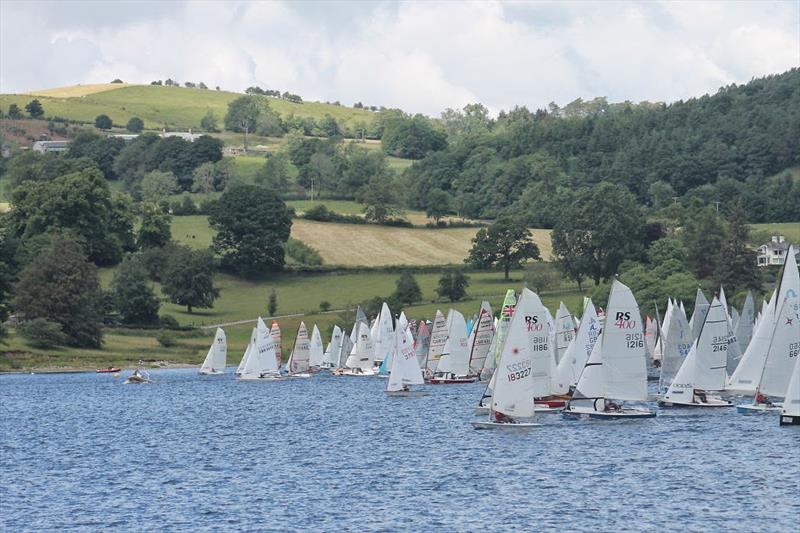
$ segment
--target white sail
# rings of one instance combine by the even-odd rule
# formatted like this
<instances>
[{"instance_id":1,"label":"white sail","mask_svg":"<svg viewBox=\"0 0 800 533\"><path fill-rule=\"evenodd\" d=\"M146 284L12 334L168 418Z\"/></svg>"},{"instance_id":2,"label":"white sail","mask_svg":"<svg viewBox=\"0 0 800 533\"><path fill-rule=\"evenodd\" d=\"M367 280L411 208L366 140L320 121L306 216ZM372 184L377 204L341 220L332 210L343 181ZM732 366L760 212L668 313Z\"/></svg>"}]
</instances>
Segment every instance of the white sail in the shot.
<instances>
[{"instance_id":1,"label":"white sail","mask_svg":"<svg viewBox=\"0 0 800 533\"><path fill-rule=\"evenodd\" d=\"M270 332L274 347L273 349L276 357L277 366L280 368L282 357L281 332L277 322L273 321Z\"/></svg>"},{"instance_id":2,"label":"white sail","mask_svg":"<svg viewBox=\"0 0 800 533\"><path fill-rule=\"evenodd\" d=\"M645 320L645 344L647 357L652 360L656 360L655 347L658 337L658 323L649 316L647 316Z\"/></svg>"},{"instance_id":3,"label":"white sail","mask_svg":"<svg viewBox=\"0 0 800 533\"><path fill-rule=\"evenodd\" d=\"M552 337L551 332L552 323L548 319L548 312L542 303L538 295L527 289L523 289L524 300L518 301L514 311L513 323L519 313L525 327L529 345L529 355L531 359L531 369L534 397L539 398L550 396L552 392L553 352L551 348Z\"/></svg>"},{"instance_id":4,"label":"white sail","mask_svg":"<svg viewBox=\"0 0 800 533\"><path fill-rule=\"evenodd\" d=\"M744 353L752 338L754 325L755 313L755 307L752 292L748 291L745 302L739 315L739 319L736 324L735 333L740 346L740 351Z\"/></svg>"},{"instance_id":5,"label":"white sail","mask_svg":"<svg viewBox=\"0 0 800 533\"><path fill-rule=\"evenodd\" d=\"M414 344L413 336L409 328L397 328L395 335L395 340L396 344L389 377L389 381L387 385L387 391L391 392L403 390L406 386L417 384L423 384L424 381L420 367L417 360Z\"/></svg>"},{"instance_id":6,"label":"white sail","mask_svg":"<svg viewBox=\"0 0 800 533\"><path fill-rule=\"evenodd\" d=\"M695 375L696 368L697 340L692 345L689 352L677 373L669 385L664 399L669 402L688 403L694 403Z\"/></svg>"},{"instance_id":7,"label":"white sail","mask_svg":"<svg viewBox=\"0 0 800 533\"><path fill-rule=\"evenodd\" d=\"M349 336L343 334L341 344L339 350L337 359L336 364L337 367L341 368L346 366L346 362L354 346L351 342Z\"/></svg>"},{"instance_id":8,"label":"white sail","mask_svg":"<svg viewBox=\"0 0 800 533\"><path fill-rule=\"evenodd\" d=\"M758 390L758 392L771 396L782 396L786 393L793 370L800 351L800 311L798 307L797 298L786 298L783 302L775 324Z\"/></svg>"},{"instance_id":9,"label":"white sail","mask_svg":"<svg viewBox=\"0 0 800 533\"><path fill-rule=\"evenodd\" d=\"M373 338L373 344L375 351L374 361L381 362L385 359L390 358L396 344L394 333L393 317L388 306L384 301L379 315L376 320L375 330L375 334Z\"/></svg>"},{"instance_id":10,"label":"white sail","mask_svg":"<svg viewBox=\"0 0 800 533\"><path fill-rule=\"evenodd\" d=\"M601 412L604 408L604 391L603 383L604 379L603 366L602 344L604 332L601 330L595 342L589 357L582 371L569 405L580 407L592 408Z\"/></svg>"},{"instance_id":11,"label":"white sail","mask_svg":"<svg viewBox=\"0 0 800 533\"><path fill-rule=\"evenodd\" d=\"M259 317L256 328L256 339L250 354L248 357L240 378L245 380L252 379L257 379L267 375L278 375L278 367L275 352L275 346L270 332L263 320Z\"/></svg>"},{"instance_id":12,"label":"white sail","mask_svg":"<svg viewBox=\"0 0 800 533\"><path fill-rule=\"evenodd\" d=\"M338 359L343 335L341 328L337 325L335 325L332 331L331 338L323 356L323 363L330 366L338 366Z\"/></svg>"},{"instance_id":13,"label":"white sail","mask_svg":"<svg viewBox=\"0 0 800 533\"><path fill-rule=\"evenodd\" d=\"M494 335L494 321L491 308L488 302L482 302L478 318L473 328L471 338L469 362L470 374L478 375L483 367L491 346Z\"/></svg>"},{"instance_id":14,"label":"white sail","mask_svg":"<svg viewBox=\"0 0 800 533\"><path fill-rule=\"evenodd\" d=\"M436 369L436 374L452 374L458 376L465 376L469 374L469 347L464 316L459 311L451 309L448 315L448 336L445 347Z\"/></svg>"},{"instance_id":15,"label":"white sail","mask_svg":"<svg viewBox=\"0 0 800 533\"><path fill-rule=\"evenodd\" d=\"M494 355L496 352L496 348L498 341L497 329L499 324L499 318L493 318L494 333L484 363L483 367L480 372L480 380L483 381L490 379L496 366L496 360Z\"/></svg>"},{"instance_id":16,"label":"white sail","mask_svg":"<svg viewBox=\"0 0 800 533\"><path fill-rule=\"evenodd\" d=\"M309 363L311 367L318 367L322 366L324 354L322 337L316 323L313 327L309 345Z\"/></svg>"},{"instance_id":17,"label":"white sail","mask_svg":"<svg viewBox=\"0 0 800 533\"><path fill-rule=\"evenodd\" d=\"M688 323L680 310L672 306L670 315L663 321L666 328L662 330L661 344L662 348L660 375L660 388L665 389L669 387L690 351L692 345L691 334Z\"/></svg>"},{"instance_id":18,"label":"white sail","mask_svg":"<svg viewBox=\"0 0 800 533\"><path fill-rule=\"evenodd\" d=\"M227 343L225 332L221 328L217 328L214 340L200 369L200 373L219 373L224 371L226 365Z\"/></svg>"},{"instance_id":19,"label":"white sail","mask_svg":"<svg viewBox=\"0 0 800 533\"><path fill-rule=\"evenodd\" d=\"M358 306L356 311L356 315L353 327L350 334L350 340L352 345L356 344L359 332L359 324L362 323L368 324L368 320L362 308Z\"/></svg>"},{"instance_id":20,"label":"white sail","mask_svg":"<svg viewBox=\"0 0 800 533\"><path fill-rule=\"evenodd\" d=\"M252 350L255 345L256 341L257 328L253 328L251 334L251 338L240 362L235 373L237 376L241 375L245 367L248 358Z\"/></svg>"},{"instance_id":21,"label":"white sail","mask_svg":"<svg viewBox=\"0 0 800 533\"><path fill-rule=\"evenodd\" d=\"M744 394L755 394L764 366L774 327L772 305L767 305L753 337L735 370L728 382L726 389L732 392Z\"/></svg>"},{"instance_id":22,"label":"white sail","mask_svg":"<svg viewBox=\"0 0 800 533\"><path fill-rule=\"evenodd\" d=\"M345 366L352 369L359 368L362 370L371 370L374 365L374 352L370 332L370 328L363 322L359 324L359 332L357 341L347 359Z\"/></svg>"},{"instance_id":23,"label":"white sail","mask_svg":"<svg viewBox=\"0 0 800 533\"><path fill-rule=\"evenodd\" d=\"M577 333L558 365L553 381L553 394L566 394L572 386L576 386L579 378L593 349L599 333L599 323L594 305L589 299L584 311Z\"/></svg>"},{"instance_id":24,"label":"white sail","mask_svg":"<svg viewBox=\"0 0 800 533\"><path fill-rule=\"evenodd\" d=\"M717 391L725 389L726 375L728 339L727 315L718 299L714 297L696 343L696 364L694 380L694 388L706 391Z\"/></svg>"},{"instance_id":25,"label":"white sail","mask_svg":"<svg viewBox=\"0 0 800 533\"><path fill-rule=\"evenodd\" d=\"M691 319L689 323L691 330L693 340L697 338L704 322L709 309L709 302L700 288L697 289L695 304Z\"/></svg>"},{"instance_id":26,"label":"white sail","mask_svg":"<svg viewBox=\"0 0 800 533\"><path fill-rule=\"evenodd\" d=\"M416 340L415 343L415 350L420 368L425 367L425 360L427 356L430 345L430 331L425 321L421 320L418 327Z\"/></svg>"},{"instance_id":27,"label":"white sail","mask_svg":"<svg viewBox=\"0 0 800 533\"><path fill-rule=\"evenodd\" d=\"M530 418L534 417L534 401L533 361L534 355L532 351L534 333L541 333L529 330L530 317L537 311L535 305L540 298L527 289L523 289L516 307L526 310L522 312L515 312L509 324L507 334L495 373L490 418L492 413L498 412L511 417ZM527 300L531 300L530 308Z\"/></svg>"},{"instance_id":28,"label":"white sail","mask_svg":"<svg viewBox=\"0 0 800 533\"><path fill-rule=\"evenodd\" d=\"M726 372L728 376L732 375L742 356L742 354L738 340L736 336L733 320L728 310L727 306L723 303L722 299L719 300L724 310L727 322L727 326L728 346L726 354ZM721 290L721 296L724 296L724 291Z\"/></svg>"},{"instance_id":29,"label":"white sail","mask_svg":"<svg viewBox=\"0 0 800 533\"><path fill-rule=\"evenodd\" d=\"M286 369L290 374L308 372L310 365L310 341L305 323L301 321L297 334L292 352L286 364Z\"/></svg>"},{"instance_id":30,"label":"white sail","mask_svg":"<svg viewBox=\"0 0 800 533\"><path fill-rule=\"evenodd\" d=\"M439 310L437 310L433 324L430 338L429 349L426 360L426 367L432 372L437 368L439 360L443 352L448 336L448 322Z\"/></svg>"},{"instance_id":31,"label":"white sail","mask_svg":"<svg viewBox=\"0 0 800 533\"><path fill-rule=\"evenodd\" d=\"M795 361L794 366L787 390L785 394L781 414L787 416L800 417L800 347L798 347L794 357Z\"/></svg>"},{"instance_id":32,"label":"white sail","mask_svg":"<svg viewBox=\"0 0 800 533\"><path fill-rule=\"evenodd\" d=\"M646 354L641 316L638 305L630 289L616 279L612 285L607 309L602 350L604 379L604 397L623 400L647 400L647 390Z\"/></svg>"},{"instance_id":33,"label":"white sail","mask_svg":"<svg viewBox=\"0 0 800 533\"><path fill-rule=\"evenodd\" d=\"M572 316L562 301L561 301L555 317L555 363L559 364L575 336L575 324Z\"/></svg>"},{"instance_id":34,"label":"white sail","mask_svg":"<svg viewBox=\"0 0 800 533\"><path fill-rule=\"evenodd\" d=\"M405 330L409 325L409 321L404 312L405 311L401 311L401 313L397 320L397 323L402 330Z\"/></svg>"}]
</instances>

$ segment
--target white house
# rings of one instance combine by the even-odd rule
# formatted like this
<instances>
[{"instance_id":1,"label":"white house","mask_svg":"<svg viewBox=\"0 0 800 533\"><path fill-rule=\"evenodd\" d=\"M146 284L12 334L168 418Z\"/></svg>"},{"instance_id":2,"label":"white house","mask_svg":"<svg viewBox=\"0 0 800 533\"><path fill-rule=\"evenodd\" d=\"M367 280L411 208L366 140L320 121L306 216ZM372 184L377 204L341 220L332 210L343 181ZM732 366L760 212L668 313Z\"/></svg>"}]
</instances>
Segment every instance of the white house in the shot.
<instances>
[{"instance_id":1,"label":"white house","mask_svg":"<svg viewBox=\"0 0 800 533\"><path fill-rule=\"evenodd\" d=\"M757 252L757 266L762 267L773 265L783 265L790 245L783 235L776 235L771 237L771 241L758 247ZM795 256L797 257L800 252L800 248L794 247Z\"/></svg>"},{"instance_id":2,"label":"white house","mask_svg":"<svg viewBox=\"0 0 800 533\"><path fill-rule=\"evenodd\" d=\"M33 144L32 148L33 150L41 153L54 152L62 152L66 151L69 147L69 141L65 140L58 140L54 141L38 141Z\"/></svg>"}]
</instances>

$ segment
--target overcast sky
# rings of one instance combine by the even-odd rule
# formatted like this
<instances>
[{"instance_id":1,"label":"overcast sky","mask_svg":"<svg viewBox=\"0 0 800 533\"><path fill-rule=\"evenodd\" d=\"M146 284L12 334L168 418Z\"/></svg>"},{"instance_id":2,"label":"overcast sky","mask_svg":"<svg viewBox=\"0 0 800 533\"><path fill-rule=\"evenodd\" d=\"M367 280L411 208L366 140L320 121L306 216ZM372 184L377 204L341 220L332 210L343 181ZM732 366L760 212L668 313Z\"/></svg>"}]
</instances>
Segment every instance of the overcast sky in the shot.
<instances>
[{"instance_id":1,"label":"overcast sky","mask_svg":"<svg viewBox=\"0 0 800 533\"><path fill-rule=\"evenodd\" d=\"M553 101L562 105L578 97L608 96L611 101L671 101L716 91L720 86L790 69L800 64L800 1L721 2L463 2L161 2L19 1L0 0L0 93L19 92L82 83L106 82L118 77L127 82L147 83L154 79L188 80L239 91L251 85L294 92L309 100L339 100L349 105L356 101L437 115L445 108L481 101L495 112L518 104L537 109Z\"/></svg>"}]
</instances>

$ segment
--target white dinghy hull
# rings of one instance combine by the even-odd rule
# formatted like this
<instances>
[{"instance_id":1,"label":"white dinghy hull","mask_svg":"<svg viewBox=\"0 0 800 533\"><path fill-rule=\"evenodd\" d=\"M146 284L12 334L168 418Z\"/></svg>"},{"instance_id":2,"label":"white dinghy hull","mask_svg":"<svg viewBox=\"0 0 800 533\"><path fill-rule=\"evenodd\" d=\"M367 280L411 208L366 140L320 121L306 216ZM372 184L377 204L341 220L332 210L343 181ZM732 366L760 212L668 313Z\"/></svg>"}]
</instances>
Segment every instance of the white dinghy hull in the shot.
<instances>
[{"instance_id":1,"label":"white dinghy hull","mask_svg":"<svg viewBox=\"0 0 800 533\"><path fill-rule=\"evenodd\" d=\"M598 411L587 409L574 409L566 409L562 411L562 416L567 419L577 420L578 419L598 419L603 420L626 419L635 419L656 418L656 412L642 409L625 408L615 411Z\"/></svg>"},{"instance_id":2,"label":"white dinghy hull","mask_svg":"<svg viewBox=\"0 0 800 533\"><path fill-rule=\"evenodd\" d=\"M730 407L734 404L719 397L709 397L706 402L683 402L660 400L657 402L660 407L672 407L679 408L688 407L707 408Z\"/></svg>"},{"instance_id":3,"label":"white dinghy hull","mask_svg":"<svg viewBox=\"0 0 800 533\"><path fill-rule=\"evenodd\" d=\"M548 414L559 413L563 411L563 408L559 407L557 408L549 407L541 405L536 405L534 410L536 414ZM477 415L488 415L490 411L490 406L476 406L473 412Z\"/></svg>"},{"instance_id":4,"label":"white dinghy hull","mask_svg":"<svg viewBox=\"0 0 800 533\"><path fill-rule=\"evenodd\" d=\"M541 424L535 423L503 423L484 421L473 421L472 425L475 430L524 430L542 426Z\"/></svg>"},{"instance_id":5,"label":"white dinghy hull","mask_svg":"<svg viewBox=\"0 0 800 533\"><path fill-rule=\"evenodd\" d=\"M210 376L216 376L223 375L226 373L222 370L211 370L205 371L207 370L202 370L198 373L201 375Z\"/></svg>"},{"instance_id":6,"label":"white dinghy hull","mask_svg":"<svg viewBox=\"0 0 800 533\"><path fill-rule=\"evenodd\" d=\"M418 397L427 396L431 394L427 391L419 390L414 390L404 391L384 391L387 396L392 397Z\"/></svg>"},{"instance_id":7,"label":"white dinghy hull","mask_svg":"<svg viewBox=\"0 0 800 533\"><path fill-rule=\"evenodd\" d=\"M768 412L780 411L782 408L782 404L776 403L771 405L761 404L745 404L736 406L738 413L743 414L758 414Z\"/></svg>"}]
</instances>

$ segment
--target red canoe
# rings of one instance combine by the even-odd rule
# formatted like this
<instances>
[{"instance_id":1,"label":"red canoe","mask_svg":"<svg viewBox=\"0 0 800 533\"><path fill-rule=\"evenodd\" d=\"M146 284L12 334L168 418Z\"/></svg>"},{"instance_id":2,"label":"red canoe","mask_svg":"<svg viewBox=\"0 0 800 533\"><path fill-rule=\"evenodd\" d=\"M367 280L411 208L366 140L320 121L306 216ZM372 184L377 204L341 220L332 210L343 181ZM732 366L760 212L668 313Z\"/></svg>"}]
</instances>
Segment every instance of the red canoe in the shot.
<instances>
[{"instance_id":1,"label":"red canoe","mask_svg":"<svg viewBox=\"0 0 800 533\"><path fill-rule=\"evenodd\" d=\"M101 369L97 369L96 372L99 373L116 373L121 371L121 369L120 368L112 367L108 367L110 368Z\"/></svg>"}]
</instances>

